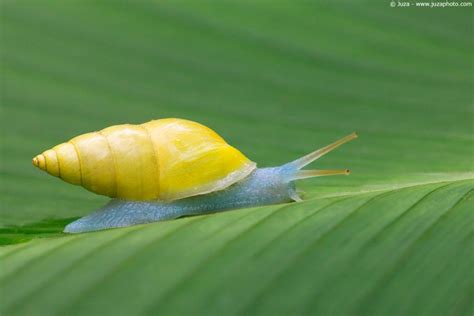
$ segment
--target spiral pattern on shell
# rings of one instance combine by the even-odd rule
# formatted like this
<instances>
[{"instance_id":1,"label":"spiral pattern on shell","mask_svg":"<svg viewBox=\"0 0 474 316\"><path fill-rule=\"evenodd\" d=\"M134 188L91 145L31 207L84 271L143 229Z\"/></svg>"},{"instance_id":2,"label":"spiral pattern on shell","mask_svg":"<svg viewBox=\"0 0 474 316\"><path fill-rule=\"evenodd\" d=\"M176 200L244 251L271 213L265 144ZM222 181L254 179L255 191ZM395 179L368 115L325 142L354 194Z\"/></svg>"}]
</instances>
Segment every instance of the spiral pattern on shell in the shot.
<instances>
[{"instance_id":1,"label":"spiral pattern on shell","mask_svg":"<svg viewBox=\"0 0 474 316\"><path fill-rule=\"evenodd\" d=\"M137 125L128 124L112 126L99 131L81 135L54 147L33 158L33 165L67 182L81 186L95 193L111 197L130 200L174 200L190 196L221 190L246 177L255 169L256 164L248 159L239 151L225 142L217 133L199 123L180 119L160 119Z\"/></svg>"}]
</instances>

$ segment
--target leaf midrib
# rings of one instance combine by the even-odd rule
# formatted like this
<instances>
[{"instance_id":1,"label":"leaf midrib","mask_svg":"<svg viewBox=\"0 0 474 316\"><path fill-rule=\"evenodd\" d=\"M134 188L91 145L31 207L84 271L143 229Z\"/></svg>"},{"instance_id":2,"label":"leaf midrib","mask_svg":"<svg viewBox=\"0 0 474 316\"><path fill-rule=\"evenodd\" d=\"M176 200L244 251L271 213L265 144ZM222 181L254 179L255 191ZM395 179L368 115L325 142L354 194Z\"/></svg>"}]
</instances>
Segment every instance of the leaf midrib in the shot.
<instances>
[{"instance_id":1,"label":"leaf midrib","mask_svg":"<svg viewBox=\"0 0 474 316\"><path fill-rule=\"evenodd\" d=\"M451 179L441 179L432 181L412 182L407 182L400 185L391 185L387 184L385 185L381 184L379 189L369 189L357 191L347 191L335 194L335 193L324 194L311 198L305 200L305 201L314 200L325 199L329 198L348 197L366 194L377 193L381 193L387 191L396 191L412 187L416 187L435 184L452 183L466 181L474 180L474 172L468 172L464 174L466 176L461 176ZM452 174L448 173L443 173L449 176L452 176Z\"/></svg>"}]
</instances>

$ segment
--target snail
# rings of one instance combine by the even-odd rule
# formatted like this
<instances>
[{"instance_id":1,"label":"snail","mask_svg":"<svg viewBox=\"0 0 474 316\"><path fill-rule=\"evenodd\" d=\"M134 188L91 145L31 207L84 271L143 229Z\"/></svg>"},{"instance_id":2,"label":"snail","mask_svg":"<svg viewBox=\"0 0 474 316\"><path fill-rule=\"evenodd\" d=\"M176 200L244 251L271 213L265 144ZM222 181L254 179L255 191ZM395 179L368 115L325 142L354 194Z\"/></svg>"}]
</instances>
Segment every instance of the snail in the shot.
<instances>
[{"instance_id":1,"label":"snail","mask_svg":"<svg viewBox=\"0 0 474 316\"><path fill-rule=\"evenodd\" d=\"M173 219L184 216L204 214L239 208L282 203L301 200L296 191L294 181L312 177L349 174L349 170L301 170L305 166L339 146L357 137L354 133L298 159L278 167L260 168L211 129L198 123L183 119L170 118L150 121L139 125L124 124L112 126L99 131L81 135L47 150L33 158L33 165L44 171L69 183L79 185L92 192L111 197L111 201L100 209L69 224L63 230L67 233L79 233Z\"/></svg>"}]
</instances>

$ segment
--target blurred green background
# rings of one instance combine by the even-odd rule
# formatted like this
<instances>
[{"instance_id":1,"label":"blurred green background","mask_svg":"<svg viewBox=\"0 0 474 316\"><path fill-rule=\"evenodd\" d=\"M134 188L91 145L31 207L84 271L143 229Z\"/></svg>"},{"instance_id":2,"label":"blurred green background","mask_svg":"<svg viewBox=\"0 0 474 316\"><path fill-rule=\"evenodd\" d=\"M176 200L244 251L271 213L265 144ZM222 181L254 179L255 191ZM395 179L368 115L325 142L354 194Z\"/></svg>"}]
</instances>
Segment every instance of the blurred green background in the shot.
<instances>
[{"instance_id":1,"label":"blurred green background","mask_svg":"<svg viewBox=\"0 0 474 316\"><path fill-rule=\"evenodd\" d=\"M5 315L122 314L150 313L247 314L402 314L472 314L473 265L472 246L472 190L474 186L473 27L472 8L391 8L389 1L117 1L52 1L6 0L1 2L1 137L0 238L22 242L43 232L57 236L3 247L4 262L0 282L3 286ZM351 168L352 175L299 181L298 186L306 192L304 204L262 208L77 236L63 236L60 232L65 223L104 204L108 200L45 174L31 165L32 156L80 134L120 123L139 123L164 117L181 117L208 125L260 166L280 165L357 130L361 138L316 162L312 168ZM295 223L306 215L346 198L342 206L329 209L327 221L337 223L312 252L304 247L326 229L325 219ZM379 192L393 192L364 208L361 201ZM340 224L338 214L352 209L366 216L351 215ZM460 216L438 222L443 211ZM431 194L442 185L452 185L449 190ZM266 214L274 215L272 221L258 222ZM188 225L190 229L167 235L175 229ZM384 225L392 215L398 225ZM163 235L164 243L147 243ZM293 269L285 270L286 260L293 262ZM266 294L255 292L265 284Z\"/></svg>"},{"instance_id":2,"label":"blurred green background","mask_svg":"<svg viewBox=\"0 0 474 316\"><path fill-rule=\"evenodd\" d=\"M328 190L339 192L349 187L406 181L436 173L442 178L448 173L473 171L473 124L472 9L441 9L391 8L386 1L361 2L275 1L99 1L3 1L2 6L2 153L1 224L24 223L48 217L70 217L80 215L103 203L104 199L35 170L31 164L31 158L42 151L82 133L121 123L140 123L156 118L177 117L195 120L211 127L261 166L277 165L306 153L355 130L362 138L317 162L317 168L349 168L354 172L350 177L309 180L300 185L316 195Z\"/></svg>"}]
</instances>

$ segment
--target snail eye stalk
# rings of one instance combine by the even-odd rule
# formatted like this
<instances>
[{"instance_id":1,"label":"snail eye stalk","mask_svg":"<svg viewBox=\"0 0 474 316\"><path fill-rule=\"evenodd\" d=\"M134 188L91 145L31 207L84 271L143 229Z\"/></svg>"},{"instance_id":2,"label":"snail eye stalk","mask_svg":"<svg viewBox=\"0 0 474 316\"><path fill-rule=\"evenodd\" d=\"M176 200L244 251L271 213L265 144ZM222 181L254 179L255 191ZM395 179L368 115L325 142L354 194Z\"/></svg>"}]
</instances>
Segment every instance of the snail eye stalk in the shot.
<instances>
[{"instance_id":1,"label":"snail eye stalk","mask_svg":"<svg viewBox=\"0 0 474 316\"><path fill-rule=\"evenodd\" d=\"M351 171L347 169L333 170L300 170L309 164L342 145L352 140L357 138L358 136L354 131L353 133L342 138L331 144L319 149L312 152L300 158L286 164L284 167L286 170L290 170L290 176L289 174L290 181L314 177L337 175L349 175Z\"/></svg>"},{"instance_id":2,"label":"snail eye stalk","mask_svg":"<svg viewBox=\"0 0 474 316\"><path fill-rule=\"evenodd\" d=\"M358 136L354 131L353 133L342 138L333 143L315 151L308 154L298 159L293 161L288 164L289 165L296 169L302 169L302 168L316 160L340 146L352 140L357 138Z\"/></svg>"}]
</instances>

